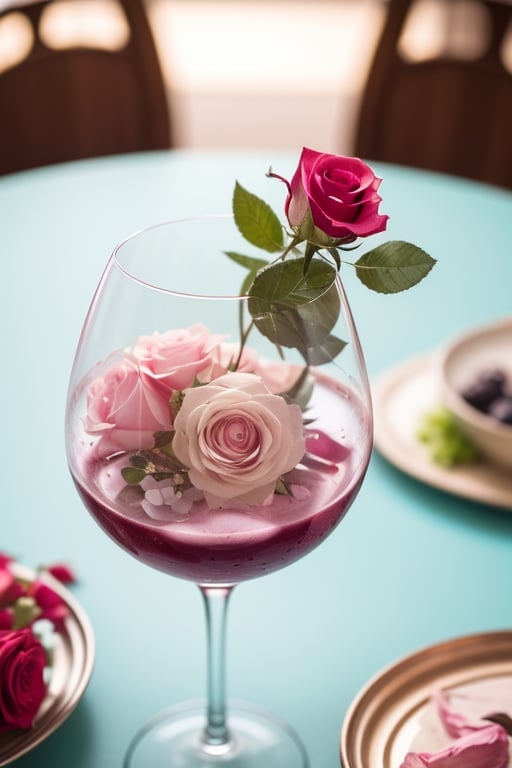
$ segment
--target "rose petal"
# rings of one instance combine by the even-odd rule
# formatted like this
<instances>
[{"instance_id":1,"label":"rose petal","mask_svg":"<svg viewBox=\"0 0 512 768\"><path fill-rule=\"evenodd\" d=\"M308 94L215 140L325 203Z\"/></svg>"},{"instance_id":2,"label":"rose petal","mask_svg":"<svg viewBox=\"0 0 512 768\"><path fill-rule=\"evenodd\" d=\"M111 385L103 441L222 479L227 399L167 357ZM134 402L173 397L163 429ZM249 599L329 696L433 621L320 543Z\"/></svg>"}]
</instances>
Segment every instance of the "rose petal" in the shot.
<instances>
[{"instance_id":1,"label":"rose petal","mask_svg":"<svg viewBox=\"0 0 512 768\"><path fill-rule=\"evenodd\" d=\"M434 694L433 698L437 706L437 710L443 724L448 734L453 738L457 738L480 729L483 727L483 723L471 723L466 717L449 706L448 700L444 692L439 691Z\"/></svg>"},{"instance_id":2,"label":"rose petal","mask_svg":"<svg viewBox=\"0 0 512 768\"><path fill-rule=\"evenodd\" d=\"M450 746L436 753L408 753L400 768L508 768L509 762L509 741L505 730L499 725L486 726L459 738Z\"/></svg>"},{"instance_id":3,"label":"rose petal","mask_svg":"<svg viewBox=\"0 0 512 768\"><path fill-rule=\"evenodd\" d=\"M65 585L75 583L76 579L75 573L69 565L65 563L55 563L45 567L45 570L49 572L52 576Z\"/></svg>"},{"instance_id":4,"label":"rose petal","mask_svg":"<svg viewBox=\"0 0 512 768\"><path fill-rule=\"evenodd\" d=\"M19 597L23 595L25 591L23 587L15 578L11 571L6 568L0 568L0 608L5 608L13 604Z\"/></svg>"},{"instance_id":5,"label":"rose petal","mask_svg":"<svg viewBox=\"0 0 512 768\"><path fill-rule=\"evenodd\" d=\"M29 592L41 609L41 614L39 618L48 619L53 622L57 630L63 629L64 621L69 613L69 609L65 603L56 592L47 585L37 580L31 586Z\"/></svg>"}]
</instances>

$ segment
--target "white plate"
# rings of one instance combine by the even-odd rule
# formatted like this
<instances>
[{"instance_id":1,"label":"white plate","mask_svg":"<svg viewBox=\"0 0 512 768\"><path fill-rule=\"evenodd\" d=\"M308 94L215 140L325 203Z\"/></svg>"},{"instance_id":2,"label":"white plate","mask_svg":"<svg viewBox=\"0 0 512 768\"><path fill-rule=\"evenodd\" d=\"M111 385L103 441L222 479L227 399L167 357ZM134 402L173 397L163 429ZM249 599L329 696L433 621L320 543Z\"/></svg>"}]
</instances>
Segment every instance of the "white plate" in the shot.
<instances>
[{"instance_id":1,"label":"white plate","mask_svg":"<svg viewBox=\"0 0 512 768\"><path fill-rule=\"evenodd\" d=\"M58 642L55 649L54 662L46 696L30 729L10 731L0 735L0 766L4 766L17 759L40 743L58 728L74 709L84 692L92 673L95 649L93 632L88 618L83 609L67 589L59 582L47 573L37 575L37 578L47 584L58 594L68 607L69 613L65 620L64 631L58 634ZM14 575L33 581L37 574L23 566L11 564Z\"/></svg>"},{"instance_id":2,"label":"white plate","mask_svg":"<svg viewBox=\"0 0 512 768\"><path fill-rule=\"evenodd\" d=\"M382 375L372 382L372 390L375 424L375 446L384 457L402 471L423 482L453 494L486 504L512 510L512 476L489 463L484 461L469 465L446 469L437 465L430 459L427 449L415 436L424 414L440 405L434 367L428 355L410 360Z\"/></svg>"}]
</instances>

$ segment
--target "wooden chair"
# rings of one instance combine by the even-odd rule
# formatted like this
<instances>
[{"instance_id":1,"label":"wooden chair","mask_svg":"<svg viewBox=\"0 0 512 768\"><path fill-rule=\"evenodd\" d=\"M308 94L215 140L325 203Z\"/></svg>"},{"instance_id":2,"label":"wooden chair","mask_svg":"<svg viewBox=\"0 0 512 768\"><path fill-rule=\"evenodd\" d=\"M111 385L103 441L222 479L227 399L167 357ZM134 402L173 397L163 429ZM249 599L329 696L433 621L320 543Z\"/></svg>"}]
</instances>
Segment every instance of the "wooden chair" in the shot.
<instances>
[{"instance_id":1,"label":"wooden chair","mask_svg":"<svg viewBox=\"0 0 512 768\"><path fill-rule=\"evenodd\" d=\"M19 22L21 14L32 37L32 43L25 58L0 72L0 174L76 159L142 150L162 149L171 146L170 118L161 68L142 0L119 0L119 6L125 18L127 32L125 44L114 50L107 50L101 46L80 44L72 47L51 47L41 33L43 15L58 3L50 2L32 2L0 11L0 36L10 34L1 27L9 14ZM101 5L96 4L91 12L98 14ZM88 13L86 4L82 13Z\"/></svg>"},{"instance_id":2,"label":"wooden chair","mask_svg":"<svg viewBox=\"0 0 512 768\"><path fill-rule=\"evenodd\" d=\"M512 188L512 75L503 62L503 44L512 19L512 4L506 1L478 0L480 10L484 15L473 32L482 36L480 52L463 58L445 52L438 57L417 61L406 59L400 51L400 41L415 0L389 0L388 14L364 91L356 132L354 153L364 158L391 162L454 174ZM443 0L444 11L455 10L455 0Z\"/></svg>"}]
</instances>

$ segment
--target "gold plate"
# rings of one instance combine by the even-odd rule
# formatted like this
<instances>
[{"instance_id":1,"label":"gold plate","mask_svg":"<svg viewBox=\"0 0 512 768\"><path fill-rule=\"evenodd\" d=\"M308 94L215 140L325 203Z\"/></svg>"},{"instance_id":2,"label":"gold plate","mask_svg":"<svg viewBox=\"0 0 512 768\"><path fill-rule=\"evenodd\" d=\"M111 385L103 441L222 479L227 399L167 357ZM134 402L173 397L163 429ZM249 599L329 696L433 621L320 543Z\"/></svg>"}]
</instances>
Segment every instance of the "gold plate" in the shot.
<instances>
[{"instance_id":1,"label":"gold plate","mask_svg":"<svg viewBox=\"0 0 512 768\"><path fill-rule=\"evenodd\" d=\"M51 677L46 696L31 728L26 730L18 730L0 734L0 766L5 766L32 749L58 728L71 713L83 694L91 676L94 660L95 647L93 631L86 613L67 589L48 573L37 574L21 565L11 564L13 573L18 577L31 580L37 579L47 584L58 594L68 607L69 613L65 620L64 631L58 634Z\"/></svg>"},{"instance_id":2,"label":"gold plate","mask_svg":"<svg viewBox=\"0 0 512 768\"><path fill-rule=\"evenodd\" d=\"M419 721L434 691L497 678L509 677L512 687L512 631L493 632L461 637L426 648L406 657L384 670L369 682L358 695L349 708L342 727L340 748L342 768L399 768L419 730Z\"/></svg>"}]
</instances>

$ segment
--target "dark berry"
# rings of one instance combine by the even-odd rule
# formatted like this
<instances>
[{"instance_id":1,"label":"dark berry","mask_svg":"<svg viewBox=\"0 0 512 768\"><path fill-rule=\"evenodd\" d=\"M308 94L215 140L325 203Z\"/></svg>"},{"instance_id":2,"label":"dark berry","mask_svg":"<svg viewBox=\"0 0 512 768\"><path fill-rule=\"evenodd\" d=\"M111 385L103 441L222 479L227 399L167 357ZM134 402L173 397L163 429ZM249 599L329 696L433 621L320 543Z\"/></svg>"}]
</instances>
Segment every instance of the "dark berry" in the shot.
<instances>
[{"instance_id":1,"label":"dark berry","mask_svg":"<svg viewBox=\"0 0 512 768\"><path fill-rule=\"evenodd\" d=\"M481 411L487 412L492 402L498 398L503 396L506 382L506 376L504 372L498 369L489 369L481 372L475 380L465 389L461 393L462 397L471 405Z\"/></svg>"},{"instance_id":2,"label":"dark berry","mask_svg":"<svg viewBox=\"0 0 512 768\"><path fill-rule=\"evenodd\" d=\"M504 371L497 368L488 369L481 372L478 377L478 380L491 386L494 386L501 391L504 391L505 385L506 385L507 377Z\"/></svg>"},{"instance_id":3,"label":"dark berry","mask_svg":"<svg viewBox=\"0 0 512 768\"><path fill-rule=\"evenodd\" d=\"M503 396L497 399L490 405L488 414L504 424L508 424L512 425L512 397Z\"/></svg>"}]
</instances>

